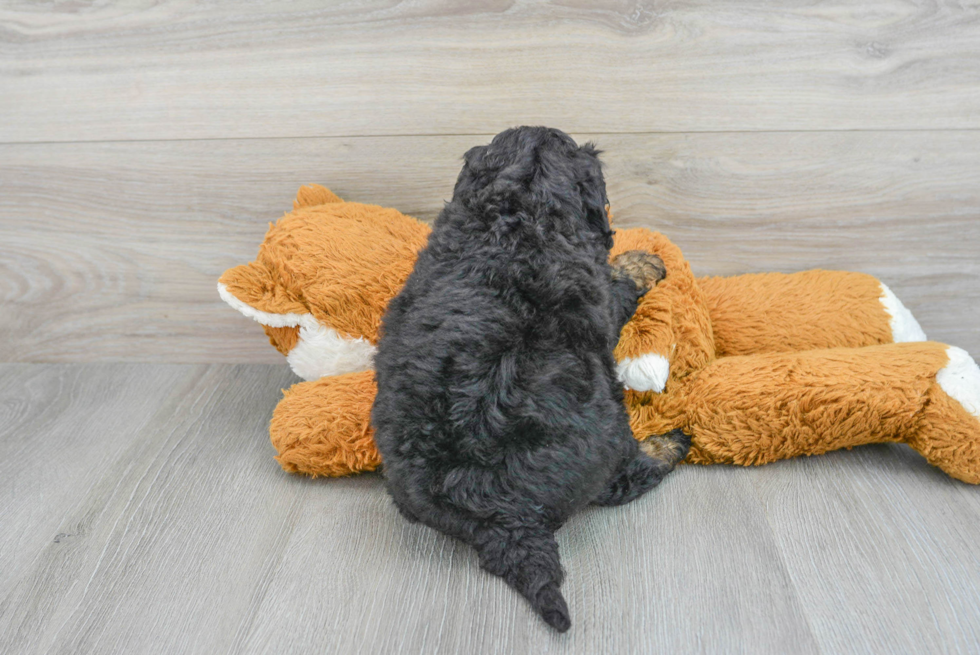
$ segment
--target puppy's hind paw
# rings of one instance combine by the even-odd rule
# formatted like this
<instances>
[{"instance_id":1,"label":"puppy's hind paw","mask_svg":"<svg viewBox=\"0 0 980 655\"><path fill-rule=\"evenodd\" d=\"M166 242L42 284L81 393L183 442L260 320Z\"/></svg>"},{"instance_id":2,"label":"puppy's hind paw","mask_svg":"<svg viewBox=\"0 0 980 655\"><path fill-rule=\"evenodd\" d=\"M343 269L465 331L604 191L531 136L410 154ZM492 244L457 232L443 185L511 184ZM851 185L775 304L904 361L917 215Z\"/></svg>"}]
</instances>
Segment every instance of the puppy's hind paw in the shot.
<instances>
[{"instance_id":1,"label":"puppy's hind paw","mask_svg":"<svg viewBox=\"0 0 980 655\"><path fill-rule=\"evenodd\" d=\"M648 456L666 466L668 471L672 469L686 457L690 448L691 438L679 429L675 429L663 435L652 435L639 443L640 449Z\"/></svg>"},{"instance_id":2,"label":"puppy's hind paw","mask_svg":"<svg viewBox=\"0 0 980 655\"><path fill-rule=\"evenodd\" d=\"M611 260L614 280L628 278L634 282L640 291L644 292L656 286L666 275L666 268L662 259L657 255L641 250L631 250L619 254Z\"/></svg>"},{"instance_id":3,"label":"puppy's hind paw","mask_svg":"<svg viewBox=\"0 0 980 655\"><path fill-rule=\"evenodd\" d=\"M598 505L612 506L626 504L638 498L660 483L687 454L690 444L690 438L678 429L663 435L656 435L639 444L639 451L609 482L606 487L592 502Z\"/></svg>"}]
</instances>

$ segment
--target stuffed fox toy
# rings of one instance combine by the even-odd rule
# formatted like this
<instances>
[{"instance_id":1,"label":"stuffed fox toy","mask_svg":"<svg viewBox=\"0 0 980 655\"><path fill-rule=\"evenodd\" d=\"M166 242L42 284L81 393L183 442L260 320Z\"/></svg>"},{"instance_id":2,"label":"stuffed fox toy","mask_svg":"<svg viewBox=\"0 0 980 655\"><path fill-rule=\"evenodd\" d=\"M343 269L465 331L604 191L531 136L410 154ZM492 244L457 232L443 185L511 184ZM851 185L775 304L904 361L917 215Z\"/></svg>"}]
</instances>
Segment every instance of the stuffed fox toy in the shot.
<instances>
[{"instance_id":1,"label":"stuffed fox toy","mask_svg":"<svg viewBox=\"0 0 980 655\"><path fill-rule=\"evenodd\" d=\"M638 248L661 256L667 270L665 278L642 298L635 315L623 329L615 354L635 437L651 448L659 447L657 437L679 427L692 438L688 463L753 465L872 443L905 442L954 479L980 484L980 368L963 349L927 341L915 318L883 283L866 274L817 270L791 274L769 274L695 278L679 249L662 235L643 229L617 230L612 256ZM386 305L402 288L429 233L428 225L392 209L344 201L322 186L302 187L291 211L271 227L254 262L225 271L217 287L222 298L241 313L258 321L297 375L307 380L287 389L272 418L270 433L283 469L314 476L339 476L376 469L382 463L372 437L370 411L376 390L371 366Z\"/></svg>"}]
</instances>

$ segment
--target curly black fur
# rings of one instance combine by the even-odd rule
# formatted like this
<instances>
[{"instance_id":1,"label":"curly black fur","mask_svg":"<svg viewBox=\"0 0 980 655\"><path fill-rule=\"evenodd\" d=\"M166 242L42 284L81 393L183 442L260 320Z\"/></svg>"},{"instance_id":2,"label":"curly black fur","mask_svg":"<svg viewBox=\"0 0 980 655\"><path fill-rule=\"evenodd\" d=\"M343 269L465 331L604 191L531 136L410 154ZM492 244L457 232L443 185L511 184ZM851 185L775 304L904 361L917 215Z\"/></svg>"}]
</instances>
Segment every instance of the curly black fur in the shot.
<instances>
[{"instance_id":1,"label":"curly black fur","mask_svg":"<svg viewBox=\"0 0 980 655\"><path fill-rule=\"evenodd\" d=\"M555 129L524 127L501 132L489 145L468 150L452 198L435 222L433 232L402 292L389 305L376 358L378 395L371 414L388 489L401 513L476 547L483 569L500 576L527 599L548 624L563 632L571 625L567 607L559 589L563 574L554 532L575 511L592 502L608 505L627 503L654 487L677 462L650 458L632 436L612 353L621 329L645 291L624 275L613 281L608 257L613 238L605 210L606 192L597 151L590 143L580 147L567 135Z\"/></svg>"}]
</instances>

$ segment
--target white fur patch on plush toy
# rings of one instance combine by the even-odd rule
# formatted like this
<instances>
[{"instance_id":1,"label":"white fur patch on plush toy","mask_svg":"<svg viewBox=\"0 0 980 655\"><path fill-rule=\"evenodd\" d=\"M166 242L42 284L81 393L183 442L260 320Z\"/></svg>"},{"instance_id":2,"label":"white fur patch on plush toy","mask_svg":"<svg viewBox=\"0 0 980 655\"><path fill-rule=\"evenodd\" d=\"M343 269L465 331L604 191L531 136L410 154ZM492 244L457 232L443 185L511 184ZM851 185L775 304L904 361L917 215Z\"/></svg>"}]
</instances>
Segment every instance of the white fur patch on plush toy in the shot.
<instances>
[{"instance_id":1,"label":"white fur patch on plush toy","mask_svg":"<svg viewBox=\"0 0 980 655\"><path fill-rule=\"evenodd\" d=\"M218 282L218 291L221 298L233 308L263 325L276 328L299 327L299 339L287 356L287 361L298 376L306 380L315 380L325 376L364 371L372 368L376 347L364 338L344 337L334 330L319 323L313 315L292 313L276 314L261 311L245 303L233 295L224 284Z\"/></svg>"},{"instance_id":2,"label":"white fur patch on plush toy","mask_svg":"<svg viewBox=\"0 0 980 655\"><path fill-rule=\"evenodd\" d=\"M927 337L919 324L912 314L889 288L883 283L879 282L882 292L880 301L890 317L890 325L894 343L909 342L919 342L926 341Z\"/></svg>"},{"instance_id":3,"label":"white fur patch on plush toy","mask_svg":"<svg viewBox=\"0 0 980 655\"><path fill-rule=\"evenodd\" d=\"M619 380L624 383L624 388L639 391L652 391L658 393L663 392L669 375L670 365L666 358L657 354L645 354L635 358L626 357L617 364L617 372Z\"/></svg>"},{"instance_id":4,"label":"white fur patch on plush toy","mask_svg":"<svg viewBox=\"0 0 980 655\"><path fill-rule=\"evenodd\" d=\"M936 380L945 393L957 401L968 412L980 419L980 368L966 351L958 347L950 346L946 352L950 362L936 374Z\"/></svg>"},{"instance_id":5,"label":"white fur patch on plush toy","mask_svg":"<svg viewBox=\"0 0 980 655\"><path fill-rule=\"evenodd\" d=\"M312 320L300 325L299 340L287 356L287 360L295 373L306 380L314 380L326 376L363 371L373 368L373 360L376 350L375 346L363 338L354 339L341 336L337 331L319 324L310 316Z\"/></svg>"}]
</instances>

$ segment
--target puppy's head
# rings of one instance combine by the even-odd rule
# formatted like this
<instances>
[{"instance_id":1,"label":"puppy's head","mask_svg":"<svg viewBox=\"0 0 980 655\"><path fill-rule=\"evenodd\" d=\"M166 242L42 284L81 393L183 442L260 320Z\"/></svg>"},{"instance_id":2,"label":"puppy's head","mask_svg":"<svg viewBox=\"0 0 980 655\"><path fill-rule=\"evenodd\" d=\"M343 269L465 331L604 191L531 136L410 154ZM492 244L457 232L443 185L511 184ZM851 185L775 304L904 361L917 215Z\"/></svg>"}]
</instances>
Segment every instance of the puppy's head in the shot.
<instances>
[{"instance_id":1,"label":"puppy's head","mask_svg":"<svg viewBox=\"0 0 980 655\"><path fill-rule=\"evenodd\" d=\"M607 198L598 150L590 142L579 147L572 138L560 130L543 127L520 127L507 130L497 135L489 145L471 148L464 156L464 163L454 190L454 199L491 221L503 219L508 222L533 221L553 225L564 233L580 233L586 231L600 238L607 249L611 247L612 235L606 210Z\"/></svg>"}]
</instances>

